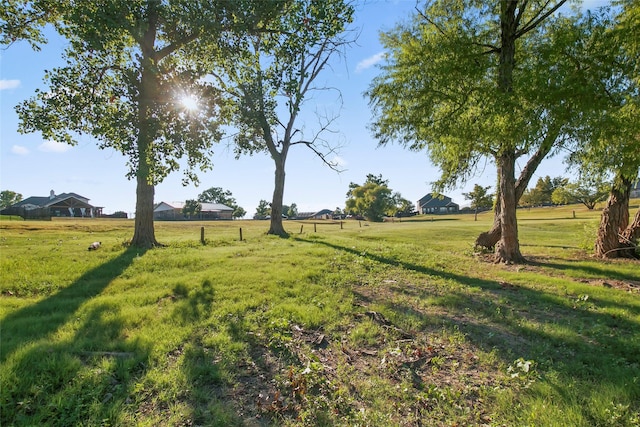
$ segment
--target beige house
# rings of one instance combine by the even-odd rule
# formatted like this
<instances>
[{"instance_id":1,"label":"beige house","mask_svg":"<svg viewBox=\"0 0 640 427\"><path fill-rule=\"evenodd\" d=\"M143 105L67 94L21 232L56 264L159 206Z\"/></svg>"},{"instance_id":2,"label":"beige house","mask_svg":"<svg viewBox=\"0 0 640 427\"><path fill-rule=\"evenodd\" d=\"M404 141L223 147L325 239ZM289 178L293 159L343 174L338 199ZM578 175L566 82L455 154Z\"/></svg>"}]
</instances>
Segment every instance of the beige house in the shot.
<instances>
[{"instance_id":1,"label":"beige house","mask_svg":"<svg viewBox=\"0 0 640 427\"><path fill-rule=\"evenodd\" d=\"M185 216L182 211L185 205L185 202L160 202L154 206L154 220L229 220L233 219L233 209L225 205L217 203L201 203L201 210L198 214L191 217Z\"/></svg>"}]
</instances>

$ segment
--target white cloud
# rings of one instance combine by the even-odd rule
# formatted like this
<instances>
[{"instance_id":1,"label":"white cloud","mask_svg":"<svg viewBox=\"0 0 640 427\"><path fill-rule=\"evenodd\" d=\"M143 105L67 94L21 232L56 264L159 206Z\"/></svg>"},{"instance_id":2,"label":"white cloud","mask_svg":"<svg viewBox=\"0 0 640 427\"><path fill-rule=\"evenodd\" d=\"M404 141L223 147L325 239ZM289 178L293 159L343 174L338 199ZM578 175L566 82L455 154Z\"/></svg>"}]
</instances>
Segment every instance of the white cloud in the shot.
<instances>
[{"instance_id":1,"label":"white cloud","mask_svg":"<svg viewBox=\"0 0 640 427\"><path fill-rule=\"evenodd\" d=\"M69 150L71 147L70 145L53 141L46 141L37 147L41 151L46 152L63 153Z\"/></svg>"},{"instance_id":2,"label":"white cloud","mask_svg":"<svg viewBox=\"0 0 640 427\"><path fill-rule=\"evenodd\" d=\"M337 166L335 167L343 168L347 166L347 161L342 158L342 157L335 155L329 162L333 165Z\"/></svg>"},{"instance_id":3,"label":"white cloud","mask_svg":"<svg viewBox=\"0 0 640 427\"><path fill-rule=\"evenodd\" d=\"M0 79L0 90L11 89L12 89L16 88L20 86L20 80L10 80Z\"/></svg>"},{"instance_id":4,"label":"white cloud","mask_svg":"<svg viewBox=\"0 0 640 427\"><path fill-rule=\"evenodd\" d=\"M29 154L29 150L25 147L17 145L13 145L11 151L14 154L21 155L25 155Z\"/></svg>"},{"instance_id":5,"label":"white cloud","mask_svg":"<svg viewBox=\"0 0 640 427\"><path fill-rule=\"evenodd\" d=\"M383 51L381 51L372 56L361 61L357 64L355 72L359 73L373 66L382 61L385 57L386 53Z\"/></svg>"}]
</instances>

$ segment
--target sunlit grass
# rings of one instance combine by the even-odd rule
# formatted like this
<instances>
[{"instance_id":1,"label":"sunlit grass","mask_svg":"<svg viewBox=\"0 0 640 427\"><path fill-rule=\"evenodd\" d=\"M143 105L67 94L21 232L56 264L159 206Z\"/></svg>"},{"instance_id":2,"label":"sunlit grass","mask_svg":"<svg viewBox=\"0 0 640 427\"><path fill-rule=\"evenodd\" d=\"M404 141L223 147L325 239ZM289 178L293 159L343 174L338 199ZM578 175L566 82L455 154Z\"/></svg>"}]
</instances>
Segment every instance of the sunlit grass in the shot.
<instances>
[{"instance_id":1,"label":"sunlit grass","mask_svg":"<svg viewBox=\"0 0 640 427\"><path fill-rule=\"evenodd\" d=\"M155 235L166 247L145 251L125 247L134 225L130 220L54 220L50 222L0 221L1 421L2 425L376 425L603 425L640 426L640 275L637 261L596 261L578 242L598 220L598 213L575 206L518 211L521 251L532 262L519 266L495 265L474 254L473 239L491 226L491 215L427 216L420 216L393 223L343 222L309 222L285 221L289 239L266 236L266 221L157 222ZM87 251L88 243L98 240L104 243L98 251ZM205 245L200 242L201 227L205 227Z\"/></svg>"}]
</instances>

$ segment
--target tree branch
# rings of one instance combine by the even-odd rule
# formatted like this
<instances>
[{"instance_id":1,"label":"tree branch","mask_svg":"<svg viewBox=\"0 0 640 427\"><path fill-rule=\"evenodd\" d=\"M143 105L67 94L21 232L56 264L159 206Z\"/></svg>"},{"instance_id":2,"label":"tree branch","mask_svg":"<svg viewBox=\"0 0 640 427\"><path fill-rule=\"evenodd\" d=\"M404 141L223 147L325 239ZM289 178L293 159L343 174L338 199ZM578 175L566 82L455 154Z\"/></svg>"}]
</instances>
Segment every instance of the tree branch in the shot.
<instances>
[{"instance_id":1,"label":"tree branch","mask_svg":"<svg viewBox=\"0 0 640 427\"><path fill-rule=\"evenodd\" d=\"M156 61L159 61L166 57L185 45L199 37L199 32L194 32L194 33L172 43L157 51L156 50L155 57Z\"/></svg>"},{"instance_id":2,"label":"tree branch","mask_svg":"<svg viewBox=\"0 0 640 427\"><path fill-rule=\"evenodd\" d=\"M540 9L536 15L524 25L522 29L521 29L515 33L515 40L532 30L562 6L568 0L561 0L548 11L541 15L541 12L549 5L550 1L547 1L544 6L540 8Z\"/></svg>"}]
</instances>

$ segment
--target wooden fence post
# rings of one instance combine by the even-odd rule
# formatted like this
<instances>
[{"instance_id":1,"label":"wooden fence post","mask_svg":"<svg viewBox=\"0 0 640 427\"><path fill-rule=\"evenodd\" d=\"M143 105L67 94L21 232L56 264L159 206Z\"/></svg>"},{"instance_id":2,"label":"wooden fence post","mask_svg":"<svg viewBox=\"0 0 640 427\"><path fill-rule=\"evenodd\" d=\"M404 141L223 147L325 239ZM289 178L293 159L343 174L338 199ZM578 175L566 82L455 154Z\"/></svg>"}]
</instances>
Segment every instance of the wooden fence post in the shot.
<instances>
[{"instance_id":1,"label":"wooden fence post","mask_svg":"<svg viewBox=\"0 0 640 427\"><path fill-rule=\"evenodd\" d=\"M242 229L240 226L239 231L240 242L241 241L243 241Z\"/></svg>"},{"instance_id":2,"label":"wooden fence post","mask_svg":"<svg viewBox=\"0 0 640 427\"><path fill-rule=\"evenodd\" d=\"M317 232L317 228L316 225L318 224L314 223L314 232Z\"/></svg>"},{"instance_id":3,"label":"wooden fence post","mask_svg":"<svg viewBox=\"0 0 640 427\"><path fill-rule=\"evenodd\" d=\"M202 226L200 232L200 238L201 244L205 245L205 230L204 226Z\"/></svg>"},{"instance_id":4,"label":"wooden fence post","mask_svg":"<svg viewBox=\"0 0 640 427\"><path fill-rule=\"evenodd\" d=\"M303 225L301 225L300 232L301 235L303 231Z\"/></svg>"},{"instance_id":5,"label":"wooden fence post","mask_svg":"<svg viewBox=\"0 0 640 427\"><path fill-rule=\"evenodd\" d=\"M340 221L340 229L343 229L343 221Z\"/></svg>"}]
</instances>

